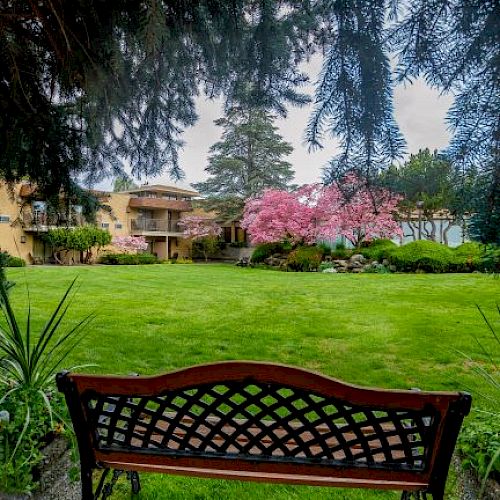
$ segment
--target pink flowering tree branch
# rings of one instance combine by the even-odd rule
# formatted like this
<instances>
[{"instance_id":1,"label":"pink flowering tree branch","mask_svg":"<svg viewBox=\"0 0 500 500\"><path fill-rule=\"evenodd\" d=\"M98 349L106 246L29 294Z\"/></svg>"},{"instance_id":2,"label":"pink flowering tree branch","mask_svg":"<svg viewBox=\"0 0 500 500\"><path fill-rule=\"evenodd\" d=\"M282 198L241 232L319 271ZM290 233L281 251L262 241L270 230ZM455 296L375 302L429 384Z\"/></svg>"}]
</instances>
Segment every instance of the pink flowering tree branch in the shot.
<instances>
[{"instance_id":1,"label":"pink flowering tree branch","mask_svg":"<svg viewBox=\"0 0 500 500\"><path fill-rule=\"evenodd\" d=\"M187 216L180 220L178 224L184 228L183 233L183 237L193 242L194 241L199 242L200 246L202 250L206 261L208 260L208 254L214 252L217 248L219 238L222 232L222 228L212 219L205 217L192 215L194 216Z\"/></svg>"},{"instance_id":2,"label":"pink flowering tree branch","mask_svg":"<svg viewBox=\"0 0 500 500\"><path fill-rule=\"evenodd\" d=\"M148 246L144 236L115 236L112 241L112 245L124 252L135 252L140 251L147 250Z\"/></svg>"}]
</instances>

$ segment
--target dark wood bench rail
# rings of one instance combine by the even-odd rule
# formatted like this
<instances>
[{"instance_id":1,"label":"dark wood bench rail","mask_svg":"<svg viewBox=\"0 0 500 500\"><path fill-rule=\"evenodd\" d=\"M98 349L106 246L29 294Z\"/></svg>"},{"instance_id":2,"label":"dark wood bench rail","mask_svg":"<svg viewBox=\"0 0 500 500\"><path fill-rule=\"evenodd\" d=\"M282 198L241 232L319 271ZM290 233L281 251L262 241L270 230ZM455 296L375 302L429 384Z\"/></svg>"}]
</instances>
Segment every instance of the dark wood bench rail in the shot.
<instances>
[{"instance_id":1,"label":"dark wood bench rail","mask_svg":"<svg viewBox=\"0 0 500 500\"><path fill-rule=\"evenodd\" d=\"M400 391L362 388L305 370L282 365L253 362L223 362L191 367L155 377L126 377L81 375L64 372L57 375L58 388L65 395L79 445L83 500L108 497L121 472L126 471L135 492L140 488L138 472L157 472L205 477L314 485L401 490L404 498L432 495L434 499L442 499L450 461L464 416L470 411L471 397L465 393ZM94 493L92 482L92 473L95 468L105 469ZM114 470L111 481L104 485L109 470Z\"/></svg>"}]
</instances>

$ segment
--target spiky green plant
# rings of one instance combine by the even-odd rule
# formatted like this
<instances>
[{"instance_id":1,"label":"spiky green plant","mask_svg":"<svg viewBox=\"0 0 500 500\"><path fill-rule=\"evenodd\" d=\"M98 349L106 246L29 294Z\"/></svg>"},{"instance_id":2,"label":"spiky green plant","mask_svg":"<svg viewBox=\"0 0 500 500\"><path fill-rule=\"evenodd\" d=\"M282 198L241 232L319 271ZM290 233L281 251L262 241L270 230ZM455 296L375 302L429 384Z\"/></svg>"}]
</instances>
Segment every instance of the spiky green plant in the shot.
<instances>
[{"instance_id":1,"label":"spiky green plant","mask_svg":"<svg viewBox=\"0 0 500 500\"><path fill-rule=\"evenodd\" d=\"M75 325L63 330L63 321L71 304L72 298L71 294L76 282L76 278L69 286L55 309L40 332L34 332L32 328L31 305L29 295L25 326L22 326L12 306L5 282L0 281L0 304L3 320L0 324L0 396L0 406L5 406L10 399L21 402L17 409L25 413L20 417L24 423L17 436L10 436L13 440L8 456L4 456L4 465L13 464L18 451L23 448L22 444L29 430L37 426L37 414L40 419L40 426L43 419L42 413L48 414L50 429L54 427L53 415L57 415L58 421L65 421L53 406L52 392L56 373L69 354L83 339L85 328L94 317L92 312ZM16 415L18 422L20 416ZM41 407L46 407L43 412Z\"/></svg>"}]
</instances>

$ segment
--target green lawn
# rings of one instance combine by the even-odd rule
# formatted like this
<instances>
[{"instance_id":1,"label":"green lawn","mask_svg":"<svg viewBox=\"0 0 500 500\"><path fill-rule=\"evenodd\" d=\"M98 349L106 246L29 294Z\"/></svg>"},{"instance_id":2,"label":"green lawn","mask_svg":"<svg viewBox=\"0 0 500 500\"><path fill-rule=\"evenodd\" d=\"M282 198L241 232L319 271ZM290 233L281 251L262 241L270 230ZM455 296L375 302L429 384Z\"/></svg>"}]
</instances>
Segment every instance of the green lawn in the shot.
<instances>
[{"instance_id":1,"label":"green lawn","mask_svg":"<svg viewBox=\"0 0 500 500\"><path fill-rule=\"evenodd\" d=\"M381 275L373 274L349 275L290 273L239 268L221 265L157 265L153 266L36 267L9 270L8 277L18 283L12 294L19 308L26 304L25 282L29 283L34 316L41 325L73 277L79 276L80 287L68 318L74 320L95 309L98 314L86 337L68 364L97 363L86 371L120 374L132 372L152 374L199 363L233 359L265 360L290 364L316 370L352 383L392 388L466 389L475 393L489 391L473 373L469 362L456 351L463 351L476 360L483 359L472 332L486 345L490 339L474 304L480 304L493 319L495 305L500 299L500 280L485 275ZM395 493L282 486L144 475L142 499L237 499L277 498L394 499L400 497ZM128 490L124 485L116 492L115 498L126 498Z\"/></svg>"}]
</instances>

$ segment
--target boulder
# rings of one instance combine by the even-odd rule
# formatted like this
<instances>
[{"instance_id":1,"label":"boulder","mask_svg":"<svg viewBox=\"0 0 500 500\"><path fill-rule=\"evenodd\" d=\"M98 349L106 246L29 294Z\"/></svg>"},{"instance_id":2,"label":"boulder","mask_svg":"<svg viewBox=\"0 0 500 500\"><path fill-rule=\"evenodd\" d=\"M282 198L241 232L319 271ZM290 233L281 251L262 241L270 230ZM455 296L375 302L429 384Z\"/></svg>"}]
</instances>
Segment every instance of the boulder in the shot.
<instances>
[{"instance_id":1,"label":"boulder","mask_svg":"<svg viewBox=\"0 0 500 500\"><path fill-rule=\"evenodd\" d=\"M333 263L333 265L337 267L341 267L346 268L348 266L348 262L345 260L334 260Z\"/></svg>"},{"instance_id":2,"label":"boulder","mask_svg":"<svg viewBox=\"0 0 500 500\"><path fill-rule=\"evenodd\" d=\"M362 254L354 254L349 259L351 263L355 263L356 262L362 264L366 263L366 259L367 260Z\"/></svg>"},{"instance_id":3,"label":"boulder","mask_svg":"<svg viewBox=\"0 0 500 500\"><path fill-rule=\"evenodd\" d=\"M389 260L387 259L383 259L382 261L382 265L387 266L389 265Z\"/></svg>"},{"instance_id":4,"label":"boulder","mask_svg":"<svg viewBox=\"0 0 500 500\"><path fill-rule=\"evenodd\" d=\"M392 272L396 272L397 270L396 266L394 265L389 265L389 270Z\"/></svg>"},{"instance_id":5,"label":"boulder","mask_svg":"<svg viewBox=\"0 0 500 500\"><path fill-rule=\"evenodd\" d=\"M332 267L333 268L327 268L322 271L324 273L336 273L338 272L337 269L336 269Z\"/></svg>"},{"instance_id":6,"label":"boulder","mask_svg":"<svg viewBox=\"0 0 500 500\"><path fill-rule=\"evenodd\" d=\"M361 273L363 272L363 268L361 267L354 267L351 272L354 273Z\"/></svg>"}]
</instances>

